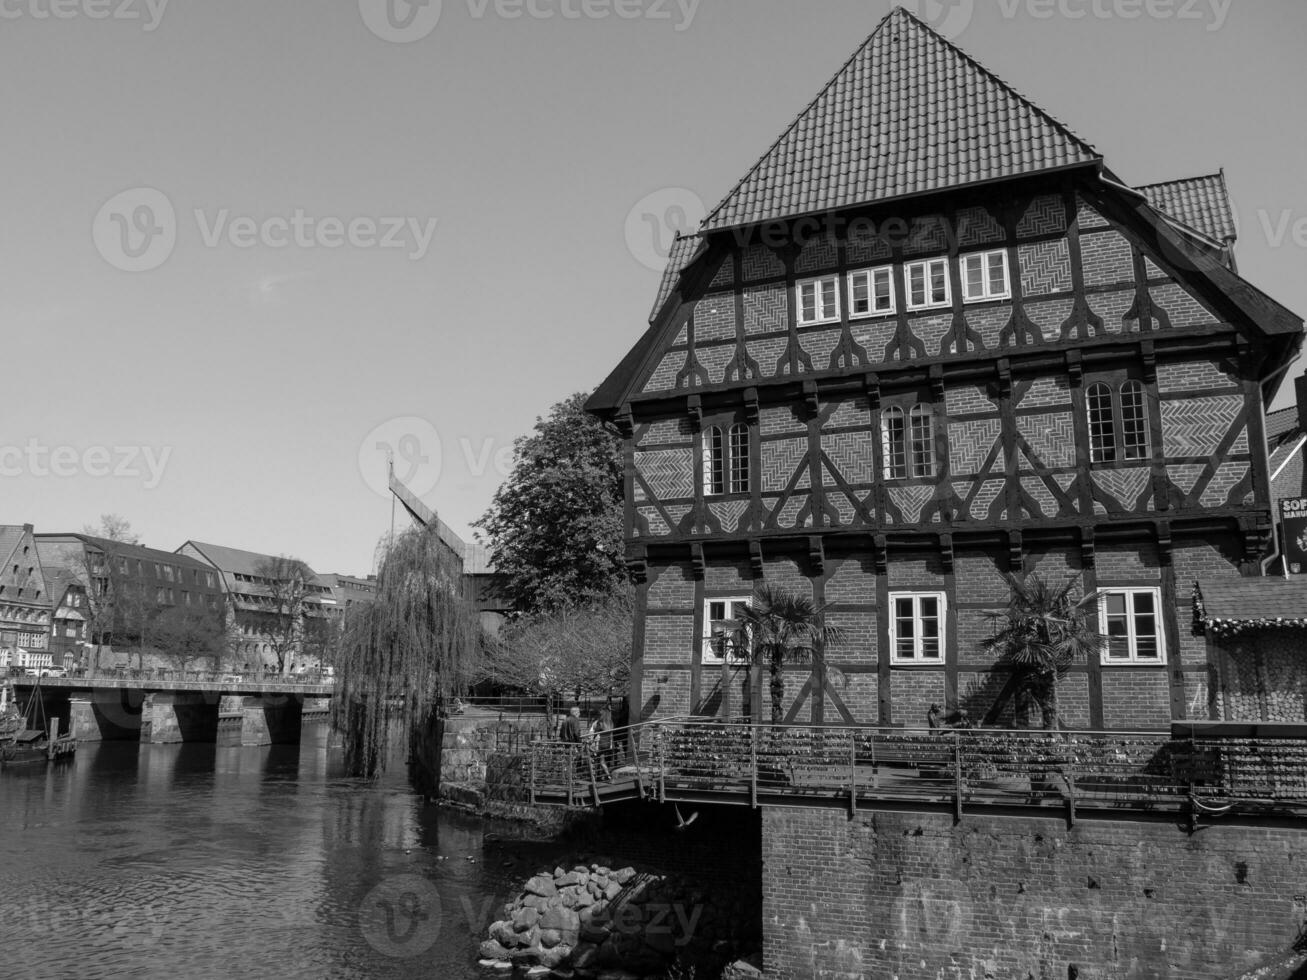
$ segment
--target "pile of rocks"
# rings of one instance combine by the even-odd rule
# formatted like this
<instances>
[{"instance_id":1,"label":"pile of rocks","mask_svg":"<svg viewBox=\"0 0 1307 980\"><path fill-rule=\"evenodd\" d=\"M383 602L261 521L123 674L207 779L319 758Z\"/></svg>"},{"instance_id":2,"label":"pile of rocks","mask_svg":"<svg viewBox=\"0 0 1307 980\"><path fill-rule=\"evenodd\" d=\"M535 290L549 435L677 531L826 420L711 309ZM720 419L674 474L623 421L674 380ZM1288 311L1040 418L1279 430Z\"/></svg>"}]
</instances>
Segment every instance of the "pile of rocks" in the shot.
<instances>
[{"instance_id":1,"label":"pile of rocks","mask_svg":"<svg viewBox=\"0 0 1307 980\"><path fill-rule=\"evenodd\" d=\"M529 880L517 900L503 907L504 918L490 926L490 938L481 945L482 966L497 968L538 966L548 969L566 969L580 976L662 977L673 963L724 963L734 956L746 930L736 926L741 911L730 898L723 904L684 878L638 872L630 867L614 870L597 862L540 872Z\"/></svg>"}]
</instances>

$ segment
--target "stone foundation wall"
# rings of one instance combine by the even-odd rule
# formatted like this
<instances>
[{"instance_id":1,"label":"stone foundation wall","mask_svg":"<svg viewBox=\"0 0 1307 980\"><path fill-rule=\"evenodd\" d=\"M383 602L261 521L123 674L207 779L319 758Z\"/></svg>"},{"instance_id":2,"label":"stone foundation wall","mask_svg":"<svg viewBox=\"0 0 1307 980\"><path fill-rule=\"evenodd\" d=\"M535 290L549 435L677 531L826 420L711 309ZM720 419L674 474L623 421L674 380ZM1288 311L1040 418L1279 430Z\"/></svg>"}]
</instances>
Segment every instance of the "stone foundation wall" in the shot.
<instances>
[{"instance_id":1,"label":"stone foundation wall","mask_svg":"<svg viewBox=\"0 0 1307 980\"><path fill-rule=\"evenodd\" d=\"M766 808L762 818L764 967L768 980L884 977L899 980L1067 980L1226 980L1290 946L1307 916L1307 829L1229 824L1206 827L1192 835L1170 822L1083 820L1068 830L1064 819L967 815L957 827L949 814L862 812L853 821L841 810Z\"/></svg>"}]
</instances>

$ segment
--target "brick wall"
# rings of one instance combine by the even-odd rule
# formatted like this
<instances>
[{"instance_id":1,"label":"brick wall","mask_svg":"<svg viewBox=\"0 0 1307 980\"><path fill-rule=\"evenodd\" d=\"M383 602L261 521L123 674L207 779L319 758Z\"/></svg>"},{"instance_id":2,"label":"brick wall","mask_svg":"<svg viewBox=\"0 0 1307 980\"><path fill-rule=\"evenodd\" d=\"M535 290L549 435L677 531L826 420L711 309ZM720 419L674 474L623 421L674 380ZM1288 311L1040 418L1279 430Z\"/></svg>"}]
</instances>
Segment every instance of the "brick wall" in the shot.
<instances>
[{"instance_id":1,"label":"brick wall","mask_svg":"<svg viewBox=\"0 0 1307 980\"><path fill-rule=\"evenodd\" d=\"M966 814L960 825L941 814L862 812L853 820L839 810L765 808L762 828L765 971L768 980L823 978L922 980L965 978L1117 980L1225 980L1289 946L1306 916L1304 871L1305 829L1217 824L1191 836L1170 821L1081 820L1069 831L1063 819Z\"/></svg>"}]
</instances>

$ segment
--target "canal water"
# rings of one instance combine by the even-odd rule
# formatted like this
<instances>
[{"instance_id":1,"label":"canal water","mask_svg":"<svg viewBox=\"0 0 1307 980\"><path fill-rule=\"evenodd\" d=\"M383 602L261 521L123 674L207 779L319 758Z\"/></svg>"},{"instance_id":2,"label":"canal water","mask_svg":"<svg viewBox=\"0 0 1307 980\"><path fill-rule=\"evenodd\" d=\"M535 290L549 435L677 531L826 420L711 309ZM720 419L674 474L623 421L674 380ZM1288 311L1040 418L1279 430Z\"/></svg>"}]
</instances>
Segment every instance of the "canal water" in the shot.
<instances>
[{"instance_id":1,"label":"canal water","mask_svg":"<svg viewBox=\"0 0 1307 980\"><path fill-rule=\"evenodd\" d=\"M290 978L436 978L458 980L482 976L475 963L476 948L503 902L532 869L484 853L482 822L427 805L407 787L402 764L376 784L344 777L338 750L328 750L326 726L306 726L303 744L294 747L230 748L207 745L81 744L74 762L47 770L0 769L0 976L12 980L32 978L223 978L247 976Z\"/></svg>"}]
</instances>

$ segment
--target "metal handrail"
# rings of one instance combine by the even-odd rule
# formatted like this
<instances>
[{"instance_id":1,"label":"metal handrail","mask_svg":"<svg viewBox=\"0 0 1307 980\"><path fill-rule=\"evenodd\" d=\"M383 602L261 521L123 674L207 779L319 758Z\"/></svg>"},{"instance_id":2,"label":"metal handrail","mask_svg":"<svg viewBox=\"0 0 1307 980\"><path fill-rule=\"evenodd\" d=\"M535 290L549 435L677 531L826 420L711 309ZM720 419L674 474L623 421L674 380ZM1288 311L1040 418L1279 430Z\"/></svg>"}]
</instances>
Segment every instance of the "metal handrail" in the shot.
<instances>
[{"instance_id":1,"label":"metal handrail","mask_svg":"<svg viewBox=\"0 0 1307 980\"><path fill-rule=\"evenodd\" d=\"M1071 822L1082 808L1149 807L1198 800L1307 807L1307 739L1176 738L1164 732L973 729L942 730L872 726L740 724L700 719L658 719L614 731L630 733L637 791L643 796L652 791L661 802L680 791L706 796L739 796L755 807L762 798L848 794L849 810L856 813L859 797L933 801L950 804L959 817L967 805L1019 803L1064 805ZM532 752L567 744L538 739Z\"/></svg>"}]
</instances>

